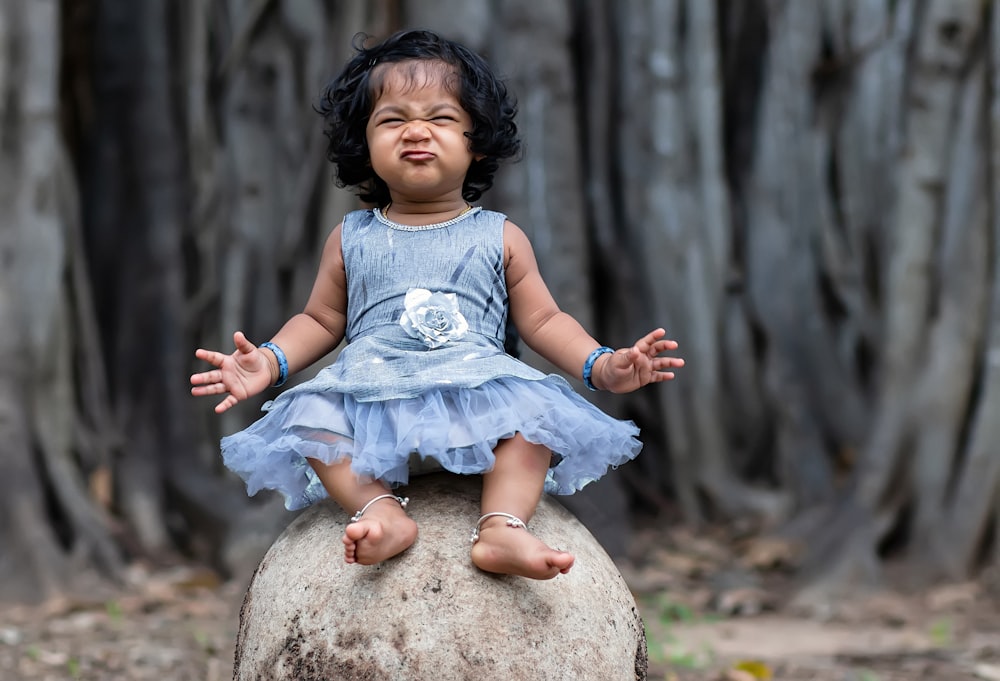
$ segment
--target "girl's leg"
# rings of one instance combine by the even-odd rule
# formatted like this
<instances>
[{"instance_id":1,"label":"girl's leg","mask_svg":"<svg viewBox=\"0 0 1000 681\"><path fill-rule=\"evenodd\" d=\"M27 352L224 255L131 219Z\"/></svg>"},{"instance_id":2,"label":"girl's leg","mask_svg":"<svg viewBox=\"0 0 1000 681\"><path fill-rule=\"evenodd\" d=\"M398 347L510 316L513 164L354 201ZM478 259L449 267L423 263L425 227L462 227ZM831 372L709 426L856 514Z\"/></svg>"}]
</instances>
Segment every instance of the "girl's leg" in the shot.
<instances>
[{"instance_id":1,"label":"girl's leg","mask_svg":"<svg viewBox=\"0 0 1000 681\"><path fill-rule=\"evenodd\" d=\"M390 498L378 500L369 507L357 522L349 523L342 538L345 548L345 562L373 565L400 553L412 545L417 537L417 527L398 502ZM352 515L377 496L389 493L388 488L379 481L361 482L351 468L349 459L329 465L313 459L308 459L331 498L348 513Z\"/></svg>"},{"instance_id":2,"label":"girl's leg","mask_svg":"<svg viewBox=\"0 0 1000 681\"><path fill-rule=\"evenodd\" d=\"M542 494L551 454L545 447L527 442L519 433L512 438L503 441L495 448L496 462L492 471L484 474L481 508L482 514L495 512L510 513L527 523L532 517ZM479 532L479 539L472 547L472 562L486 572L518 575L538 579L550 579L561 573L567 573L573 565L574 555L551 548L522 528L513 528L506 525L506 518L497 515L484 521Z\"/></svg>"}]
</instances>

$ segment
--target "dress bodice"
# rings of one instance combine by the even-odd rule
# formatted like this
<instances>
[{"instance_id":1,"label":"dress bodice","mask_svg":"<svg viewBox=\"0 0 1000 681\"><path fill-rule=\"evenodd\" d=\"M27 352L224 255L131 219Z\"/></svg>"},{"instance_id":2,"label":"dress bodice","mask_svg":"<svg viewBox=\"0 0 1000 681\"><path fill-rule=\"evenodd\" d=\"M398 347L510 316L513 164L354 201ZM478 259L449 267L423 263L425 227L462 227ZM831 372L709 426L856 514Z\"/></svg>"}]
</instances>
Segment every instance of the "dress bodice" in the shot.
<instances>
[{"instance_id":1,"label":"dress bodice","mask_svg":"<svg viewBox=\"0 0 1000 681\"><path fill-rule=\"evenodd\" d=\"M350 393L359 401L411 398L436 387L474 387L503 376L534 380L545 379L545 374L507 355L504 349L508 303L503 256L503 214L476 208L450 221L424 227L413 227L391 223L377 210L355 211L344 217L341 240L348 292L346 344L333 364L320 372L314 380L283 393L278 399L297 392L332 390ZM416 304L410 300L411 293L418 297Z\"/></svg>"},{"instance_id":2,"label":"dress bodice","mask_svg":"<svg viewBox=\"0 0 1000 681\"><path fill-rule=\"evenodd\" d=\"M407 333L400 324L408 292L415 289L452 295L472 337L467 339L502 347L507 315L507 293L503 261L503 228L506 217L500 213L475 208L454 219L443 223L417 227L396 224L386 219L378 209L355 211L345 216L342 229L342 248L348 286L348 312L346 338L349 343L370 334L398 338L404 344L423 342Z\"/></svg>"}]
</instances>

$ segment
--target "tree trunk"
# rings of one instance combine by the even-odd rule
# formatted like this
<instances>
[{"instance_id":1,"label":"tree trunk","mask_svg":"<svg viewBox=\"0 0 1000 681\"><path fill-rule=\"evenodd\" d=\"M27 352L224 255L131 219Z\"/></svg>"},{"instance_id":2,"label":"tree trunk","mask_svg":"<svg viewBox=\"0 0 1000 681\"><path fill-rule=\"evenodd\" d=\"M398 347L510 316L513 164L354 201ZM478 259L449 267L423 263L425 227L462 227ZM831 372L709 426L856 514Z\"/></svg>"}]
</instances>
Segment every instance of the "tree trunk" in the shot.
<instances>
[{"instance_id":1,"label":"tree trunk","mask_svg":"<svg viewBox=\"0 0 1000 681\"><path fill-rule=\"evenodd\" d=\"M953 579L960 579L973 572L982 558L983 547L992 544L993 554L985 559L995 564L1000 556L1000 544L996 536L1000 522L1000 457L997 453L997 444L1000 440L1000 423L995 416L1000 408L1000 279L996 267L997 248L1000 243L1000 212L995 204L986 204L977 198L974 203L988 212L980 218L985 222L985 253L993 255L986 274L989 287L987 321L983 334L984 342L979 351L974 369L980 373L982 384L978 389L980 398L969 405L968 437L964 462L948 492L946 511L932 530L938 540L940 553L935 556L917 556L931 561L931 565ZM978 178L986 188L985 196L1000 197L1000 11L994 6L989 27L988 54L983 96L989 99L979 110L990 113L979 130L990 152L986 159L985 177Z\"/></svg>"},{"instance_id":2,"label":"tree trunk","mask_svg":"<svg viewBox=\"0 0 1000 681\"><path fill-rule=\"evenodd\" d=\"M86 482L73 454L91 451L85 444L76 450L76 433L85 428L75 404L73 327L74 317L66 285L68 272L73 272L68 246L77 218L76 194L59 128L59 6L55 1L8 2L0 12L0 118L4 123L0 156L0 202L8 211L8 226L0 234L0 352L6 359L0 372L0 438L4 443L4 471L0 501L0 542L5 575L0 600L48 598L80 585L93 565L113 574L122 563L103 516L86 492ZM85 297L87 282L76 281L82 287L75 299ZM98 378L83 371L84 379Z\"/></svg>"},{"instance_id":3,"label":"tree trunk","mask_svg":"<svg viewBox=\"0 0 1000 681\"><path fill-rule=\"evenodd\" d=\"M891 533L908 540L913 575L923 582L940 573L938 551L948 543L940 519L947 515L951 486L966 460L969 405L977 391L976 367L982 364L988 279L998 274L985 260L991 244L986 230L989 200L985 170L987 161L980 140L985 127L983 3L940 1L924 7L898 3L895 30L908 39L897 47L913 57L905 64L907 89L901 93L902 130L894 174L898 181L892 209L879 289L883 328L879 346L873 418L846 507L858 506L869 520L868 542L854 542L855 551L842 551L827 568L837 573L853 571L835 564L869 563Z\"/></svg>"}]
</instances>

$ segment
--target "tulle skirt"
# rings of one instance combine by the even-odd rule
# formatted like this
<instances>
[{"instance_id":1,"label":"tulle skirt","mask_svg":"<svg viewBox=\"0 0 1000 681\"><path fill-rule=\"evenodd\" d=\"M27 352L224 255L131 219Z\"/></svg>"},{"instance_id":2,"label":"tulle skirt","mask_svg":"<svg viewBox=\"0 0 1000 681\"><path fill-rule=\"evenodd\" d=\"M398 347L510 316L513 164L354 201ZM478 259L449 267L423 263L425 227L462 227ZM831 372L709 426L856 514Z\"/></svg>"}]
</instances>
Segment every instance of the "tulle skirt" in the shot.
<instances>
[{"instance_id":1,"label":"tulle skirt","mask_svg":"<svg viewBox=\"0 0 1000 681\"><path fill-rule=\"evenodd\" d=\"M394 488L408 483L411 458L430 459L445 470L460 474L481 474L492 470L496 443L520 433L527 441L547 447L554 455L544 484L547 494L569 495L604 475L609 469L634 458L641 450L636 424L609 416L574 392L565 380L552 374L539 381L508 377L494 379L473 388L433 388L416 397L378 401L358 401L350 393L300 391L265 405L266 415L246 429L221 440L224 464L243 478L251 495L264 488L280 491L289 510L298 510L328 496L306 459L311 458L327 464L350 460L352 470L362 479L377 479Z\"/></svg>"}]
</instances>

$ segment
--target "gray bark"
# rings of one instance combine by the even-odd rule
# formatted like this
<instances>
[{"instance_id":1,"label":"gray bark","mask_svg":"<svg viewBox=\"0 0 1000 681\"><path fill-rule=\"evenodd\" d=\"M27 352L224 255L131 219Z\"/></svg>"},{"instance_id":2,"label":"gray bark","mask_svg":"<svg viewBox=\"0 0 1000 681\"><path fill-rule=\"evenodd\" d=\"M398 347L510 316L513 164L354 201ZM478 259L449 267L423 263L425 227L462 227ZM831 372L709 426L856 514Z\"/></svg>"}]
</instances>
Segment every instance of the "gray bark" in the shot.
<instances>
[{"instance_id":1,"label":"gray bark","mask_svg":"<svg viewBox=\"0 0 1000 681\"><path fill-rule=\"evenodd\" d=\"M856 472L857 494L850 499L868 510L873 528L868 552L901 522L903 507L912 504L915 518L905 529L920 537L913 550L923 554L924 564L913 562L915 572L927 572L927 556L936 552L942 539L936 520L947 506L948 487L964 454L962 433L968 418L966 404L973 393L972 370L982 339L987 263L981 260L987 243L981 203L986 201L982 147L978 142L983 125L975 119L982 113L967 110L976 100L976 82L977 36L981 36L981 3L937 2L918 12L916 6L898 5L895 30L910 36L906 49L912 60L906 64L907 89L902 93L900 150L893 172L899 186L892 205L880 292L883 326L871 429ZM845 551L838 560L850 562L861 558Z\"/></svg>"},{"instance_id":2,"label":"gray bark","mask_svg":"<svg viewBox=\"0 0 1000 681\"><path fill-rule=\"evenodd\" d=\"M0 352L5 359L0 376L0 439L4 444L4 471L0 501L0 540L4 577L0 600L49 598L79 586L91 563L113 574L122 563L99 510L87 494L85 479L73 460L77 434L84 426L75 407L73 379L73 318L65 275L70 270L68 244L76 216L75 188L69 177L69 163L60 133L58 112L59 16L58 2L8 2L0 12L0 120L4 121L2 150L0 154L0 205L5 206L6 227L0 231ZM69 539L61 538L49 522L49 505L43 485L43 471L57 496L56 512L69 529Z\"/></svg>"},{"instance_id":3,"label":"gray bark","mask_svg":"<svg viewBox=\"0 0 1000 681\"><path fill-rule=\"evenodd\" d=\"M647 301L632 328L663 326L681 344L691 377L656 392L661 404L658 418L669 425L664 435L679 499L687 519L698 523L706 514L697 493L708 495L711 505L727 515L750 514L772 519L781 513L782 500L744 485L733 469L724 432L718 427L717 416L723 410L720 332L723 322L742 323L738 314L725 319L730 244L726 225L730 211L727 197L721 193L723 163L718 140L722 133L720 119L708 112L719 108L719 70L711 9L703 6L693 10L680 2L620 4L618 43L623 46L618 117L628 135L622 138L617 160L621 179L621 212L643 279L640 295Z\"/></svg>"},{"instance_id":4,"label":"gray bark","mask_svg":"<svg viewBox=\"0 0 1000 681\"><path fill-rule=\"evenodd\" d=\"M947 511L934 531L939 538L940 551L931 564L952 579L960 579L975 571L984 545L989 544L991 528L995 534L1000 515L1000 457L997 453L997 444L1000 440L1000 421L996 418L1000 405L1000 281L996 269L996 248L1000 241L1000 212L994 206L987 219L988 240L994 257L989 272L990 278L988 322L978 360L982 383L980 400L971 406L970 429L966 457L950 495ZM982 180L986 188L985 196L1000 197L1000 11L994 10L989 28L986 90L992 100L982 109L990 113L985 125L984 137L990 152L985 160L989 165L987 176ZM1000 550L994 536L992 562L997 562Z\"/></svg>"}]
</instances>

